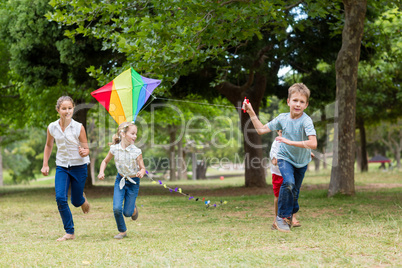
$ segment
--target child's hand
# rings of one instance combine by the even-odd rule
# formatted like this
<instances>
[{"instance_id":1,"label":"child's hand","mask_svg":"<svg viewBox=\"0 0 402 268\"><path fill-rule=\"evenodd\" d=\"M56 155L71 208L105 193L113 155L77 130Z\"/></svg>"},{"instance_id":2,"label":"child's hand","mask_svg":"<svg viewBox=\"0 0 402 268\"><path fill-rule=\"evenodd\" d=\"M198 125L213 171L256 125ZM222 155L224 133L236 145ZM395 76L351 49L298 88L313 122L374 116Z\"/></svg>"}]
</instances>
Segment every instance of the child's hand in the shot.
<instances>
[{"instance_id":1,"label":"child's hand","mask_svg":"<svg viewBox=\"0 0 402 268\"><path fill-rule=\"evenodd\" d=\"M281 136L279 136L275 138L276 141L285 143L286 144L290 145L289 142L289 140Z\"/></svg>"},{"instance_id":2,"label":"child's hand","mask_svg":"<svg viewBox=\"0 0 402 268\"><path fill-rule=\"evenodd\" d=\"M136 177L141 178L139 179L143 178L143 177L145 173L145 171L143 170L139 170L141 171L137 172Z\"/></svg>"},{"instance_id":3,"label":"child's hand","mask_svg":"<svg viewBox=\"0 0 402 268\"><path fill-rule=\"evenodd\" d=\"M253 115L254 114L255 114L251 104L250 102L248 103L244 103L244 110L248 113L250 114L251 111Z\"/></svg>"},{"instance_id":4,"label":"child's hand","mask_svg":"<svg viewBox=\"0 0 402 268\"><path fill-rule=\"evenodd\" d=\"M277 164L277 159L275 158L274 157L271 161L272 164L276 166Z\"/></svg>"},{"instance_id":5,"label":"child's hand","mask_svg":"<svg viewBox=\"0 0 402 268\"><path fill-rule=\"evenodd\" d=\"M83 147L79 146L79 155L82 157L84 157L88 155L89 153L89 149L81 148Z\"/></svg>"},{"instance_id":6,"label":"child's hand","mask_svg":"<svg viewBox=\"0 0 402 268\"><path fill-rule=\"evenodd\" d=\"M41 170L41 173L45 176L47 176L49 173L49 166L43 166Z\"/></svg>"},{"instance_id":7,"label":"child's hand","mask_svg":"<svg viewBox=\"0 0 402 268\"><path fill-rule=\"evenodd\" d=\"M103 172L98 174L98 179L100 180L104 180L105 176Z\"/></svg>"}]
</instances>

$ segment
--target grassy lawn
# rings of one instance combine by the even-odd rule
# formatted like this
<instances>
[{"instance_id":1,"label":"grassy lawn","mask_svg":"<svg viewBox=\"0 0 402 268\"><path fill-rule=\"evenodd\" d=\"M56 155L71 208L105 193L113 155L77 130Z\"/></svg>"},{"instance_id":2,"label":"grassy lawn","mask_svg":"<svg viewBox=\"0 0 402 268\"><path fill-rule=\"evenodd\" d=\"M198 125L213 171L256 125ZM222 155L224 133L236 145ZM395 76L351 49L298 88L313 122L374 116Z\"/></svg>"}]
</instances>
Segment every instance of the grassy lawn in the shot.
<instances>
[{"instance_id":1,"label":"grassy lawn","mask_svg":"<svg viewBox=\"0 0 402 268\"><path fill-rule=\"evenodd\" d=\"M326 198L329 179L329 171L307 173L300 196L301 209L298 214L302 227L292 229L292 233L286 234L270 230L274 215L272 188L260 189L244 189L244 178L240 177L199 181L164 182L171 187L181 187L183 191L198 197L204 197L213 203L225 199L228 204L215 208L207 208L199 201L189 201L186 197L167 191L164 187L143 180L137 202L140 214L137 222L127 218L128 237L122 240L114 240L113 236L118 233L112 212L112 182L107 182L85 191L92 207L90 214L84 215L79 208L70 207L75 221L76 239L60 243L55 241L64 231L54 198L54 188L50 179L47 185L9 186L0 188L0 267L73 267L77 266L104 267L243 267L301 266L314 267L368 267L399 266L402 262L401 246L402 208L402 181L400 172L384 172L375 170L365 174L356 174L356 196Z\"/></svg>"}]
</instances>

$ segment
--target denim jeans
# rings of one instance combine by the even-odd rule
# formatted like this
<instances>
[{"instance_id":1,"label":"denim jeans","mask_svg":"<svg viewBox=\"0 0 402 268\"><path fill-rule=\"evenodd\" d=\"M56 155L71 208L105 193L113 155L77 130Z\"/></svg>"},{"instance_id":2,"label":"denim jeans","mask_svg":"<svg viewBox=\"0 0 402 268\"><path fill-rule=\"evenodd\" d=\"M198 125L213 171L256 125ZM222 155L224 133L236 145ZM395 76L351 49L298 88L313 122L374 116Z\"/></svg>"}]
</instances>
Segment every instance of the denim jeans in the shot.
<instances>
[{"instance_id":1,"label":"denim jeans","mask_svg":"<svg viewBox=\"0 0 402 268\"><path fill-rule=\"evenodd\" d=\"M307 169L307 165L303 167L299 168L294 167L293 165L286 161L278 158L278 166L283 178L283 182L281 186L279 195L278 204L278 216L282 218L288 218L299 211L298 199L301 185L304 178L304 175Z\"/></svg>"},{"instance_id":2,"label":"denim jeans","mask_svg":"<svg viewBox=\"0 0 402 268\"><path fill-rule=\"evenodd\" d=\"M83 196L83 192L85 184L87 177L87 164L77 166L72 166L68 168L63 167L59 166L56 167L55 184L55 194L59 212L62 219L65 231L69 234L74 234L74 225L72 215L70 209L68 205L68 191L71 183L71 202L75 207L79 207L85 202L85 198Z\"/></svg>"},{"instance_id":3,"label":"denim jeans","mask_svg":"<svg viewBox=\"0 0 402 268\"><path fill-rule=\"evenodd\" d=\"M119 232L124 232L127 230L124 219L123 215L126 217L131 217L134 212L136 199L138 195L140 182L140 178L136 177L132 179L138 184L134 184L126 180L123 189L120 189L119 184L122 177L120 174L117 174L115 183L114 187L113 206L113 211L117 226ZM124 200L124 206L122 205Z\"/></svg>"}]
</instances>

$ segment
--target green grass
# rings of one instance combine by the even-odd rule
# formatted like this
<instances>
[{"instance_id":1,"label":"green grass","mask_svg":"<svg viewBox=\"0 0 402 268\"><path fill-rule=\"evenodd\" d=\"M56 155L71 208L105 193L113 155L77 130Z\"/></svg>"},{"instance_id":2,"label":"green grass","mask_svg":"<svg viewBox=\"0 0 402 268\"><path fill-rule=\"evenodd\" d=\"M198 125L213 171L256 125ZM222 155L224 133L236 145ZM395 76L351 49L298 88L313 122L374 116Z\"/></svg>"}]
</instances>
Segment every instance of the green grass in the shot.
<instances>
[{"instance_id":1,"label":"green grass","mask_svg":"<svg viewBox=\"0 0 402 268\"><path fill-rule=\"evenodd\" d=\"M136 222L126 219L128 237L122 240L114 240L113 236L118 233L112 212L112 200L113 190L110 181L85 191L92 207L90 214L84 215L79 208L71 207L75 223L77 239L60 243L54 241L64 233L61 221L54 198L54 188L50 186L9 186L0 188L0 267L75 267L79 266L100 267L274 267L282 266L311 267L366 267L399 266L402 261L401 249L402 205L402 189L401 172L371 172L367 174L356 174L356 196L327 198L325 186L329 183L329 171L323 171L318 174L311 172L307 173L300 197L301 210L298 214L302 227L293 229L290 235L270 230L274 212L272 189L252 190L243 188L244 178L238 177L194 182L190 181L166 182L167 186L181 186L183 190L212 201L227 200L227 204L219 207L206 209L201 202L190 201L185 197L168 191L160 186L143 181L137 203L140 213L139 218Z\"/></svg>"}]
</instances>

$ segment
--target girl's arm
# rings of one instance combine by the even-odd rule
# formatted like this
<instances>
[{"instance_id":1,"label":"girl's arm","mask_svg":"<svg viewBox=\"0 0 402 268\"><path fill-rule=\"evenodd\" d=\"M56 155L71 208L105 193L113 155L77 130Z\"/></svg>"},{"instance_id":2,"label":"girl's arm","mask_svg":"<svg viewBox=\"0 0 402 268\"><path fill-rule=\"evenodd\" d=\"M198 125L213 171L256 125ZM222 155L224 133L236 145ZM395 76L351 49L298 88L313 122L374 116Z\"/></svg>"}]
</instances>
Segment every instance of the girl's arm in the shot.
<instances>
[{"instance_id":1,"label":"girl's arm","mask_svg":"<svg viewBox=\"0 0 402 268\"><path fill-rule=\"evenodd\" d=\"M107 155L103 161L102 162L100 166L100 170L98 175L98 179L103 180L105 176L104 173L106 167L109 161L113 158L113 154L109 151Z\"/></svg>"},{"instance_id":2,"label":"girl's arm","mask_svg":"<svg viewBox=\"0 0 402 268\"><path fill-rule=\"evenodd\" d=\"M41 173L45 176L46 176L49 174L49 170L48 161L50 157L52 150L54 142L54 138L51 135L49 131L49 129L47 129L47 137L45 146L44 150L43 165L41 169Z\"/></svg>"},{"instance_id":3,"label":"girl's arm","mask_svg":"<svg viewBox=\"0 0 402 268\"><path fill-rule=\"evenodd\" d=\"M310 136L308 136L308 140L306 141L292 141L287 139L283 137L278 137L275 139L286 144L297 147L302 148L311 149L315 150L317 147L317 141L316 136L312 135Z\"/></svg>"},{"instance_id":4,"label":"girl's arm","mask_svg":"<svg viewBox=\"0 0 402 268\"><path fill-rule=\"evenodd\" d=\"M89 150L86 133L84 126L81 126L81 129L79 137L80 144L79 149L79 153L81 157L85 157L89 155L90 151Z\"/></svg>"},{"instance_id":5,"label":"girl's arm","mask_svg":"<svg viewBox=\"0 0 402 268\"><path fill-rule=\"evenodd\" d=\"M138 165L140 168L141 169L137 172L136 177L139 177L140 179L145 175L146 171L145 166L143 160L142 154L138 156L136 160Z\"/></svg>"},{"instance_id":6,"label":"girl's arm","mask_svg":"<svg viewBox=\"0 0 402 268\"><path fill-rule=\"evenodd\" d=\"M265 134L271 132L267 125L263 125L256 115L252 107L251 103L247 103L249 104L245 104L245 109L249 115L254 127L259 135Z\"/></svg>"}]
</instances>

